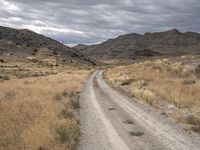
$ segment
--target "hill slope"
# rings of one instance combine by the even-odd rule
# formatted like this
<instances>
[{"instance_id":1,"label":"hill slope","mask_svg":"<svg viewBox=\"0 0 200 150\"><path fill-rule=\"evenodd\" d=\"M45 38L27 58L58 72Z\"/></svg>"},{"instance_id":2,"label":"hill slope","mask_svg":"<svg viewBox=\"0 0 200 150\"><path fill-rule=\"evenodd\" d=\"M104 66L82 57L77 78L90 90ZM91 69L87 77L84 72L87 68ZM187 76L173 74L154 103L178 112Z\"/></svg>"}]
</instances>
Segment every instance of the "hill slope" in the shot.
<instances>
[{"instance_id":1,"label":"hill slope","mask_svg":"<svg viewBox=\"0 0 200 150\"><path fill-rule=\"evenodd\" d=\"M61 63L80 64L90 64L95 65L96 62L80 52L72 48L66 46L52 39L36 33L32 31L25 29L16 29L5 27L0 26L0 56L5 55L16 56L21 58L30 56L32 57L36 57L42 59L50 58L54 58L58 61L63 62Z\"/></svg>"},{"instance_id":2,"label":"hill slope","mask_svg":"<svg viewBox=\"0 0 200 150\"><path fill-rule=\"evenodd\" d=\"M176 29L173 29L165 32L149 33L145 33L144 35L136 34L134 33L120 36L114 39L110 39L100 44L93 45L89 46L83 45L78 45L73 48L75 48L80 51L84 53L97 59L103 60L112 59L132 59L138 57L146 56L169 55L195 54L200 54L200 34L198 33L190 32L182 33Z\"/></svg>"}]
</instances>

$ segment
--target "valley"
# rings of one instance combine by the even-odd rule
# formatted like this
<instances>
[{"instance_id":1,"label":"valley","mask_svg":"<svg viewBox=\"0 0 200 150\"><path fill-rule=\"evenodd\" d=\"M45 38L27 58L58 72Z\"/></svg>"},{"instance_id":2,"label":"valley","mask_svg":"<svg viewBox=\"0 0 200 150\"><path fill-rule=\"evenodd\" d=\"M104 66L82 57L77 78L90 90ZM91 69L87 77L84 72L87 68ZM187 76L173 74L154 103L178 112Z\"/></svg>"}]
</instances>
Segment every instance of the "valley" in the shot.
<instances>
[{"instance_id":1,"label":"valley","mask_svg":"<svg viewBox=\"0 0 200 150\"><path fill-rule=\"evenodd\" d=\"M0 127L0 149L5 150L21 149L28 150L62 150L66 149L73 150L77 149L82 150L99 150L106 149L110 150L169 149L175 149L196 150L200 148L199 142L200 136L200 100L199 102L200 78L199 33L182 33L175 29L160 33L149 33L144 35L132 34L118 37L99 44L90 46L80 45L71 48L59 42L47 37L26 29L14 29L6 27L0 27L0 118L1 122Z\"/></svg>"}]
</instances>

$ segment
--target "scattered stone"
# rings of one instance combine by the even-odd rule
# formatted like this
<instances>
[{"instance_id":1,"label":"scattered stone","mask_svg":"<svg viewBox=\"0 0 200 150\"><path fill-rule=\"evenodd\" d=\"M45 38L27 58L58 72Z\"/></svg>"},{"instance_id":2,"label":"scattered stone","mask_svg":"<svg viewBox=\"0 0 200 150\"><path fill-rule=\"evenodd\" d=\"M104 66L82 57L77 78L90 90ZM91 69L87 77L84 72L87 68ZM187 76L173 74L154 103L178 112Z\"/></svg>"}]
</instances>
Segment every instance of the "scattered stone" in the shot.
<instances>
[{"instance_id":1,"label":"scattered stone","mask_svg":"<svg viewBox=\"0 0 200 150\"><path fill-rule=\"evenodd\" d=\"M127 120L123 122L126 124L133 124L134 123L133 120L129 119L127 119Z\"/></svg>"},{"instance_id":2,"label":"scattered stone","mask_svg":"<svg viewBox=\"0 0 200 150\"><path fill-rule=\"evenodd\" d=\"M168 104L167 108L168 107L170 109L175 109L176 108L175 105L172 104Z\"/></svg>"},{"instance_id":3,"label":"scattered stone","mask_svg":"<svg viewBox=\"0 0 200 150\"><path fill-rule=\"evenodd\" d=\"M167 117L167 113L163 112L161 112L161 115L165 116L166 117Z\"/></svg>"},{"instance_id":4,"label":"scattered stone","mask_svg":"<svg viewBox=\"0 0 200 150\"><path fill-rule=\"evenodd\" d=\"M195 125L197 126L193 126L191 127L192 131L196 132L200 134L200 125Z\"/></svg>"},{"instance_id":5,"label":"scattered stone","mask_svg":"<svg viewBox=\"0 0 200 150\"><path fill-rule=\"evenodd\" d=\"M115 108L111 107L109 108L107 109L109 110L115 110Z\"/></svg>"},{"instance_id":6,"label":"scattered stone","mask_svg":"<svg viewBox=\"0 0 200 150\"><path fill-rule=\"evenodd\" d=\"M187 133L190 129L186 127L183 128Z\"/></svg>"},{"instance_id":7,"label":"scattered stone","mask_svg":"<svg viewBox=\"0 0 200 150\"><path fill-rule=\"evenodd\" d=\"M132 136L141 136L145 133L144 132L140 131L130 131L129 135L130 134Z\"/></svg>"}]
</instances>

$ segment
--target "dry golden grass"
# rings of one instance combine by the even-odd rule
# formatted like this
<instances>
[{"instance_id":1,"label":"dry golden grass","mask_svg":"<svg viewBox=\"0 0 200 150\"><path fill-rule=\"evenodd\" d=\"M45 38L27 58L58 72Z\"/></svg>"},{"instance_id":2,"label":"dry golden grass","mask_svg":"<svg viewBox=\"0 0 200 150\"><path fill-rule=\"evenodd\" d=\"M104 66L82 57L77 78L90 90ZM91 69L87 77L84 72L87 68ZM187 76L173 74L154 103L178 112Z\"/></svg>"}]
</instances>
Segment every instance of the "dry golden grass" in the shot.
<instances>
[{"instance_id":1,"label":"dry golden grass","mask_svg":"<svg viewBox=\"0 0 200 150\"><path fill-rule=\"evenodd\" d=\"M200 113L200 87L199 80L197 77L198 68L192 67L194 66L189 63L191 59L187 58L171 59L160 59L142 62L137 63L130 65L113 68L106 71L105 75L109 82L114 85L121 88L124 91L128 89L128 93L137 98L138 99L143 100L154 106L159 102L164 102L171 103L178 108L189 108L192 112L197 114ZM194 72L196 68L196 73Z\"/></svg>"},{"instance_id":2,"label":"dry golden grass","mask_svg":"<svg viewBox=\"0 0 200 150\"><path fill-rule=\"evenodd\" d=\"M0 73L1 71L0 77L0 81L12 79L17 78L23 78L32 77L45 76L53 74L55 74L61 71L61 67L63 66L58 67L56 66L47 65L43 63L35 63L28 61L30 60L26 60L20 59L21 60L16 59L15 61L4 58L5 62L1 63L0 64Z\"/></svg>"},{"instance_id":3,"label":"dry golden grass","mask_svg":"<svg viewBox=\"0 0 200 150\"><path fill-rule=\"evenodd\" d=\"M40 150L49 149L56 150L69 149L74 149L77 143L77 139L79 135L79 131L77 127L79 121L76 114L76 109L78 106L77 102L72 102L77 100L77 92L80 91L83 84L89 73L89 70L83 70L67 69L69 70L53 75L20 79L13 79L1 82L0 83L0 121L1 119L0 128L0 149L13 150L19 150L23 149L34 150Z\"/></svg>"}]
</instances>

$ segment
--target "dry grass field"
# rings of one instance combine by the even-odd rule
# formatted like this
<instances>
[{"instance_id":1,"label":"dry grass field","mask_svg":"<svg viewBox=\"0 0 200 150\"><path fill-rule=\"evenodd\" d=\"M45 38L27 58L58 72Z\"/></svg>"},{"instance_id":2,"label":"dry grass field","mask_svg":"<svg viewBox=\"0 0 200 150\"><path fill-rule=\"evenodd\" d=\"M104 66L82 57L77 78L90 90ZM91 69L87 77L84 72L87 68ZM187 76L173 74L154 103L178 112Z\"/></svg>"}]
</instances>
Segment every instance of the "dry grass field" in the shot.
<instances>
[{"instance_id":1,"label":"dry grass field","mask_svg":"<svg viewBox=\"0 0 200 150\"><path fill-rule=\"evenodd\" d=\"M89 69L69 67L64 68L60 66L37 65L18 61L14 62L7 60L5 62L1 62L0 71L1 71L0 88L0 149L4 150L51 150L72 150L76 148L79 132L78 126L79 122L78 113L79 104L78 99L79 94L84 82L90 73Z\"/></svg>"},{"instance_id":2,"label":"dry grass field","mask_svg":"<svg viewBox=\"0 0 200 150\"><path fill-rule=\"evenodd\" d=\"M195 131L200 132L200 68L200 56L181 56L183 57L151 60L151 61L138 62L134 64L109 69L105 72L105 76L110 84L117 88L121 91L126 93L130 96L134 97L155 107L161 110L164 115L173 117L179 122L185 123Z\"/></svg>"}]
</instances>

